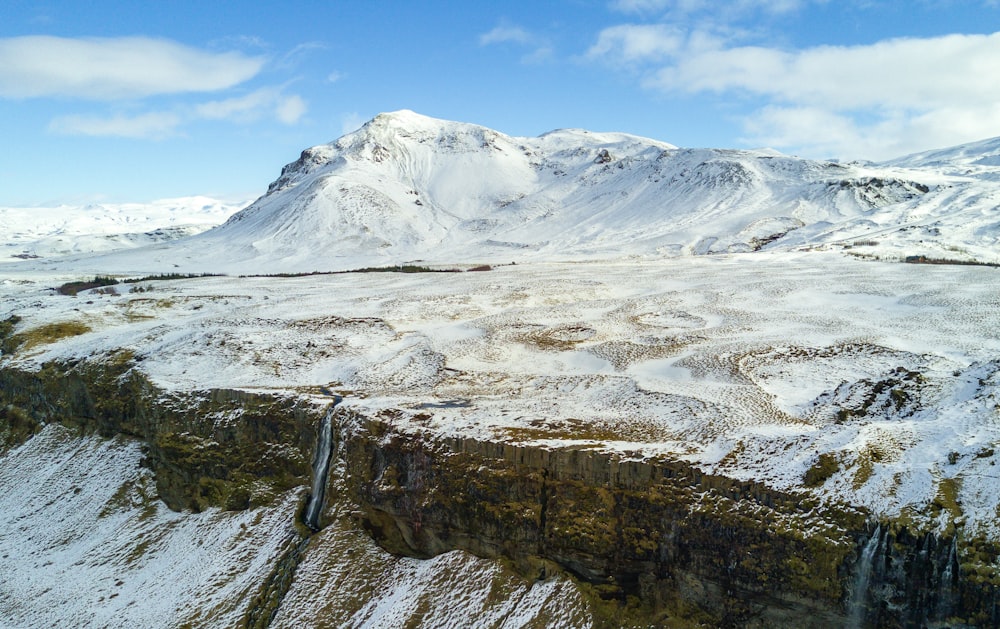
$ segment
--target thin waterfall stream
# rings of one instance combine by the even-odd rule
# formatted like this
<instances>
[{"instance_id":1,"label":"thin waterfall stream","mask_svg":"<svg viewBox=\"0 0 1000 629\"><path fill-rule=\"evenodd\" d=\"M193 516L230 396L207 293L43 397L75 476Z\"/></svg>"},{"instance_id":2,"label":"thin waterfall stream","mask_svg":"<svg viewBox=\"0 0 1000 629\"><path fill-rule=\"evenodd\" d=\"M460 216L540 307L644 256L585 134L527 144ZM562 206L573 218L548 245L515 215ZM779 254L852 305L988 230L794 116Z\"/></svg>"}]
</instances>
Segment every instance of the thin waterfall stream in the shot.
<instances>
[{"instance_id":1,"label":"thin waterfall stream","mask_svg":"<svg viewBox=\"0 0 1000 629\"><path fill-rule=\"evenodd\" d=\"M869 596L869 589L871 578L875 565L875 559L882 544L882 534L881 525L877 525L871 536L864 546L856 564L847 627L851 629L863 626L867 611L867 604Z\"/></svg>"},{"instance_id":2,"label":"thin waterfall stream","mask_svg":"<svg viewBox=\"0 0 1000 629\"><path fill-rule=\"evenodd\" d=\"M311 490L301 518L308 531L298 530L291 533L285 542L285 549L268 578L252 602L245 619L245 625L252 629L267 629L276 616L281 603L291 586L295 572L313 535L321 529L321 518L333 452L333 417L336 406L343 398L334 395L334 400L329 406L320 424L313 460Z\"/></svg>"},{"instance_id":3,"label":"thin waterfall stream","mask_svg":"<svg viewBox=\"0 0 1000 629\"><path fill-rule=\"evenodd\" d=\"M956 573L955 569L958 565L957 548L957 535L950 542L943 569L941 572L937 591L936 616L941 619L947 619L952 613L956 604L955 581Z\"/></svg>"},{"instance_id":4,"label":"thin waterfall stream","mask_svg":"<svg viewBox=\"0 0 1000 629\"><path fill-rule=\"evenodd\" d=\"M304 512L303 521L313 532L320 530L319 522L324 502L326 485L328 480L329 470L332 454L332 416L338 401L334 401L325 415L321 423L314 456L313 469L313 476L310 496Z\"/></svg>"}]
</instances>

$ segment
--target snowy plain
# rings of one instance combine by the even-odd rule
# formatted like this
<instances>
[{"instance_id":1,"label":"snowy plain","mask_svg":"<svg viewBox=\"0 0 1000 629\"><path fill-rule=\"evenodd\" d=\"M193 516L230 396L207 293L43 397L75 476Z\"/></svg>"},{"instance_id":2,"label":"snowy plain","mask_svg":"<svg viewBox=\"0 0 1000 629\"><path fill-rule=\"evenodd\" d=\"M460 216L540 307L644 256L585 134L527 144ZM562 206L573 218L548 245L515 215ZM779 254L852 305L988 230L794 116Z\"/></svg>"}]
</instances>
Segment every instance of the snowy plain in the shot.
<instances>
[{"instance_id":1,"label":"snowy plain","mask_svg":"<svg viewBox=\"0 0 1000 629\"><path fill-rule=\"evenodd\" d=\"M959 479L964 525L994 534L1000 500L994 456L979 455L1000 444L997 393L1000 345L1000 272L990 267L918 265L851 259L835 252L734 254L637 263L539 263L457 273L352 273L283 278L212 277L142 284L144 292L82 293L74 298L56 294L33 273L4 282L6 313L21 315L30 327L58 321L85 322L92 331L18 356L13 364L37 366L48 360L81 358L120 348L133 350L153 382L164 389L237 388L283 390L322 385L345 396L344 404L375 411L384 408L409 409L413 430L508 440L530 439L545 444L584 442L636 456L671 454L733 477L759 480L781 489L802 489L802 477L822 453L833 453L841 469L814 492L828 499L864 505L878 514L894 514L907 507L921 511L935 496L942 478ZM837 419L842 408L854 415Z\"/></svg>"}]
</instances>

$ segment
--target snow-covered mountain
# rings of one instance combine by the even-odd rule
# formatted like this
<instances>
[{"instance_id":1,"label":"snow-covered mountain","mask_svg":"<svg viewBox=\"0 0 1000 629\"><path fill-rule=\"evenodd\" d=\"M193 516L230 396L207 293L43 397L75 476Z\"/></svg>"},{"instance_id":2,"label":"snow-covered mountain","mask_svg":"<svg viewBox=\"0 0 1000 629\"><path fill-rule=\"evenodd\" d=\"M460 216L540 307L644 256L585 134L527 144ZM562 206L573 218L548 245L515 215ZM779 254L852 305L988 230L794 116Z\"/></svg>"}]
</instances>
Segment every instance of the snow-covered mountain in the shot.
<instances>
[{"instance_id":1,"label":"snow-covered mountain","mask_svg":"<svg viewBox=\"0 0 1000 629\"><path fill-rule=\"evenodd\" d=\"M246 202L227 202L202 196L156 200L148 203L98 204L24 208L0 207L0 262L45 258L70 254L83 254L141 247L201 233L222 223L234 213L246 206Z\"/></svg>"},{"instance_id":2,"label":"snow-covered mountain","mask_svg":"<svg viewBox=\"0 0 1000 629\"><path fill-rule=\"evenodd\" d=\"M563 129L532 138L508 136L482 126L433 119L408 111L381 114L356 131L333 142L304 150L299 159L285 166L266 194L216 228L196 236L92 260L94 267L110 271L167 268L195 272L259 272L337 270L420 261L439 264L666 256L812 248L850 248L865 255L895 257L914 255L995 261L999 230L994 216L1000 193L1000 140L990 140L878 164L817 161L783 155L771 150L684 149L658 141L625 134Z\"/></svg>"},{"instance_id":3,"label":"snow-covered mountain","mask_svg":"<svg viewBox=\"0 0 1000 629\"><path fill-rule=\"evenodd\" d=\"M323 267L412 260L502 260L532 257L653 255L751 251L806 225L839 223L862 216L877 208L921 197L930 186L903 176L884 177L879 169L787 157L771 151L683 149L662 142L619 133L594 133L582 130L557 130L535 138L511 137L480 126L431 119L405 110L378 116L356 132L331 143L307 149L296 162L287 165L264 197L197 241L210 250L227 249L231 258Z\"/></svg>"}]
</instances>

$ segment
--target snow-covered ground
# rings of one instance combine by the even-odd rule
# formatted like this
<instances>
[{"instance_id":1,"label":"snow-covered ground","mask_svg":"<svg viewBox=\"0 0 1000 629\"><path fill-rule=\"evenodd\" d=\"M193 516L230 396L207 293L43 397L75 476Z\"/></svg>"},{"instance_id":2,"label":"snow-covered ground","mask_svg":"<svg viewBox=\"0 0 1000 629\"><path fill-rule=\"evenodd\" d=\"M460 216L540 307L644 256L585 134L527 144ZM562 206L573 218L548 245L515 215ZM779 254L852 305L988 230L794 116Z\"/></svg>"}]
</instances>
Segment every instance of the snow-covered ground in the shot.
<instances>
[{"instance_id":1,"label":"snow-covered ground","mask_svg":"<svg viewBox=\"0 0 1000 629\"><path fill-rule=\"evenodd\" d=\"M216 387L285 389L320 384L344 394L346 404L373 411L389 407L410 409L415 430L547 443L585 442L642 456L667 453L736 478L756 479L782 489L802 488L804 473L826 452L837 458L838 471L813 491L828 498L863 505L882 515L910 508L922 513L946 481L958 488L964 526L994 535L1000 495L993 449L1000 444L997 411L1000 272L986 267L916 265L858 260L833 252L685 257L655 262L515 265L482 272L417 274L359 273L282 278L207 278L140 284L144 292L86 293L66 298L47 289L59 281L28 274L5 281L1 316L21 315L19 330L59 321L85 322L91 332L22 353L13 362L37 365L50 359L82 357L119 347L132 349L155 384L168 389Z\"/></svg>"},{"instance_id":2,"label":"snow-covered ground","mask_svg":"<svg viewBox=\"0 0 1000 629\"><path fill-rule=\"evenodd\" d=\"M32 207L26 208L0 207L0 263L51 258L72 254L84 254L133 248L198 234L220 224L249 203L245 202L229 203L206 197L186 197L155 201L150 203L94 204L83 206Z\"/></svg>"},{"instance_id":3,"label":"snow-covered ground","mask_svg":"<svg viewBox=\"0 0 1000 629\"><path fill-rule=\"evenodd\" d=\"M83 438L62 426L52 425L0 459L0 598L4 627L37 627L60 626L91 627L204 626L209 618L214 626L237 626L260 583L266 578L290 531L298 498L290 494L269 509L239 512L208 511L200 514L172 512L157 498L152 474L138 465L142 456L138 442L124 439Z\"/></svg>"}]
</instances>

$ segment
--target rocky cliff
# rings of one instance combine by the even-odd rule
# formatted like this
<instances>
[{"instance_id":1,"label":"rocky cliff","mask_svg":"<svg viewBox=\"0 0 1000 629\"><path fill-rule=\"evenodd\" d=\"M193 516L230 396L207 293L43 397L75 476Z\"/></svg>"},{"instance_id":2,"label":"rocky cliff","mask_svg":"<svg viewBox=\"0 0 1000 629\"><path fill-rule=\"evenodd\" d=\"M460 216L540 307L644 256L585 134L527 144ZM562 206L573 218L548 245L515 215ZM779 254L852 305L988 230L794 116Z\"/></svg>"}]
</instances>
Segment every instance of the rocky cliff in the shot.
<instances>
[{"instance_id":1,"label":"rocky cliff","mask_svg":"<svg viewBox=\"0 0 1000 629\"><path fill-rule=\"evenodd\" d=\"M327 505L317 524L362 530L390 553L426 559L459 550L504 563L530 584L568 578L582 595L588 624L651 626L1000 626L996 566L1000 546L990 540L940 536L903 521L871 522L864 510L770 489L766 485L707 474L684 462L663 457L642 458L579 447L544 447L443 436L413 428L402 410L363 413L347 405L333 413L333 461L327 485ZM309 485L318 427L332 400L317 396L219 390L170 394L153 387L127 352L72 363L49 363L37 372L0 369L0 401L5 450L18 447L45 425L58 422L85 433L141 440L159 497L173 509L264 509L282 493ZM246 625L265 626L276 618L286 591L293 589L303 552L351 559L340 547L322 547L324 535L299 531L244 615Z\"/></svg>"},{"instance_id":2,"label":"rocky cliff","mask_svg":"<svg viewBox=\"0 0 1000 629\"><path fill-rule=\"evenodd\" d=\"M11 368L0 370L1 403L11 428L7 447L18 444L46 423L61 423L104 438L120 434L143 441L145 456L144 462L155 474L158 495L170 508L200 510L212 506L241 510L271 501L278 493L308 482L318 410L297 397L230 390L166 393L155 389L135 366L130 352L121 352L73 364L50 362L34 373Z\"/></svg>"}]
</instances>

